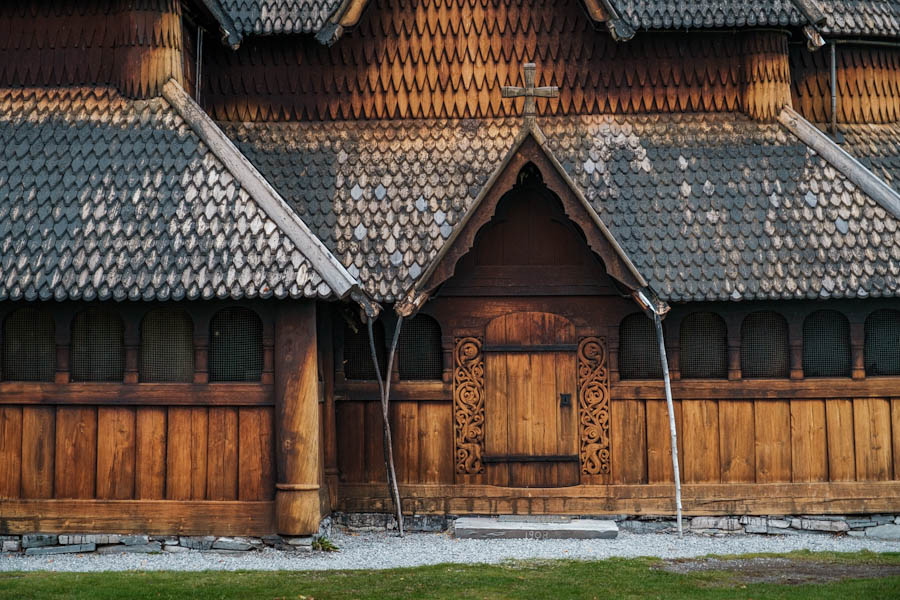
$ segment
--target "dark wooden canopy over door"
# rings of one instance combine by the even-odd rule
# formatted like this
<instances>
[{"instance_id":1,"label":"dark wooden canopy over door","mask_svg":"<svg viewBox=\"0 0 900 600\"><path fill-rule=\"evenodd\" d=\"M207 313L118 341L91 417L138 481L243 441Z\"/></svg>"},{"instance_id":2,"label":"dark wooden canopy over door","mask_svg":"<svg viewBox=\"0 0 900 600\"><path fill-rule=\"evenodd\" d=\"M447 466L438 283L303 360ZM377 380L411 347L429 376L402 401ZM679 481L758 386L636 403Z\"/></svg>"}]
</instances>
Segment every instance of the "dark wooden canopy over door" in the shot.
<instances>
[{"instance_id":1,"label":"dark wooden canopy over door","mask_svg":"<svg viewBox=\"0 0 900 600\"><path fill-rule=\"evenodd\" d=\"M576 358L577 342L573 324L561 316L541 312L518 312L499 317L489 322L486 328L484 345L485 367L485 464L488 482L495 485L522 487L557 487L579 484L576 408Z\"/></svg>"}]
</instances>

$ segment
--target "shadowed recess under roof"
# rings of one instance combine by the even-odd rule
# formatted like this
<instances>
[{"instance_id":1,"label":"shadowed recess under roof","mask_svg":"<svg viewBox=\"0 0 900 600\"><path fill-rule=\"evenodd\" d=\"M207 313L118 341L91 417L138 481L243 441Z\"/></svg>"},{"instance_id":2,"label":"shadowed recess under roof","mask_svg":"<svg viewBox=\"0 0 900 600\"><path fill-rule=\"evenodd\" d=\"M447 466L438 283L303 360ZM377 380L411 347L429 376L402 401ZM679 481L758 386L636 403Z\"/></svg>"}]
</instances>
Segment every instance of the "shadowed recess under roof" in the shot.
<instances>
[{"instance_id":1,"label":"shadowed recess under roof","mask_svg":"<svg viewBox=\"0 0 900 600\"><path fill-rule=\"evenodd\" d=\"M5 318L2 325L2 347L0 351L2 355L2 369L0 369L0 380L17 381L53 381L56 368L55 324L52 315L45 311L29 307L25 307L14 311Z\"/></svg>"}]
</instances>

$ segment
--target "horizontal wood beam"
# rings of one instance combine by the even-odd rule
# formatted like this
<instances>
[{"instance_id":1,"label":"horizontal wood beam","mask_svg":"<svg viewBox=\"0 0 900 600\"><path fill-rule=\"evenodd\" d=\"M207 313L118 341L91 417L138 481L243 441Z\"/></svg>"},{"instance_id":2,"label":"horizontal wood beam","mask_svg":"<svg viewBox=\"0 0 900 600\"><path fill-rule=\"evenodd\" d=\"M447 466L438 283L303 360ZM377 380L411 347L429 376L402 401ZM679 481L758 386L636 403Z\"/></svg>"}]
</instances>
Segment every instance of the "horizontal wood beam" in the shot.
<instances>
[{"instance_id":1,"label":"horizontal wood beam","mask_svg":"<svg viewBox=\"0 0 900 600\"><path fill-rule=\"evenodd\" d=\"M409 381L393 382L391 388L391 401L452 401L452 385L439 380L432 381ZM377 381L350 381L336 385L335 401L380 401L380 395Z\"/></svg>"},{"instance_id":2,"label":"horizontal wood beam","mask_svg":"<svg viewBox=\"0 0 900 600\"><path fill-rule=\"evenodd\" d=\"M560 514L583 515L624 514L674 515L674 487L671 483L646 485L585 485L563 488L512 488L478 485L400 485L400 494L404 501L404 509L420 514ZM794 483L760 484L690 484L682 486L685 515L840 514L900 511L900 481L880 482ZM389 511L390 502L379 484L342 484L339 489L340 509L346 511Z\"/></svg>"},{"instance_id":3,"label":"horizontal wood beam","mask_svg":"<svg viewBox=\"0 0 900 600\"><path fill-rule=\"evenodd\" d=\"M204 384L182 383L140 383L134 384L112 383L61 383L39 382L0 382L0 404L47 405L159 405L212 406L263 406L274 405L273 386L269 384L255 383L220 383Z\"/></svg>"},{"instance_id":4,"label":"horizontal wood beam","mask_svg":"<svg viewBox=\"0 0 900 600\"><path fill-rule=\"evenodd\" d=\"M219 501L109 500L3 500L0 504L0 534L20 534L36 532L71 533L145 533L153 535L247 535L260 536L274 533L274 501L247 502Z\"/></svg>"},{"instance_id":5,"label":"horizontal wood beam","mask_svg":"<svg viewBox=\"0 0 900 600\"><path fill-rule=\"evenodd\" d=\"M864 380L853 380L849 378L810 378L804 379L680 380L672 382L672 392L675 399L697 400L704 399L728 400L733 399L801 399L896 397L900 386L900 377L872 377ZM611 385L611 399L616 400L635 399L648 400L665 399L663 381L651 381L625 380Z\"/></svg>"}]
</instances>

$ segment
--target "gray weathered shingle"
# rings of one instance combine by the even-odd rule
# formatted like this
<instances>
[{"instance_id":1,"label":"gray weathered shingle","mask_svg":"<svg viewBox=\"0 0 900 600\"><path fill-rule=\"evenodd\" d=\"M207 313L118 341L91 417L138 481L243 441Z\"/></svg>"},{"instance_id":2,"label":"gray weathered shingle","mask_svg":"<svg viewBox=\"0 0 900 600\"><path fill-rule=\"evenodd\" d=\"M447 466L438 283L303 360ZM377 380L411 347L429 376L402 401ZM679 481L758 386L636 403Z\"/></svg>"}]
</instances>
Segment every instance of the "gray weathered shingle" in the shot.
<instances>
[{"instance_id":1,"label":"gray weathered shingle","mask_svg":"<svg viewBox=\"0 0 900 600\"><path fill-rule=\"evenodd\" d=\"M225 12L229 15L240 35L261 34L318 33L334 10L341 4L341 0L220 0L220 4Z\"/></svg>"},{"instance_id":2,"label":"gray weathered shingle","mask_svg":"<svg viewBox=\"0 0 900 600\"><path fill-rule=\"evenodd\" d=\"M127 100L107 88L76 88L68 89L0 89L0 299L167 299L328 296L331 291L305 258L164 99L141 101Z\"/></svg>"},{"instance_id":3,"label":"gray weathered shingle","mask_svg":"<svg viewBox=\"0 0 900 600\"><path fill-rule=\"evenodd\" d=\"M780 125L754 122L737 114L576 116L538 119L551 149L616 236L643 275L669 301L888 296L900 293L900 223ZM370 293L386 301L397 297L423 272L510 148L520 125L519 119L487 120L226 124L221 126Z\"/></svg>"}]
</instances>

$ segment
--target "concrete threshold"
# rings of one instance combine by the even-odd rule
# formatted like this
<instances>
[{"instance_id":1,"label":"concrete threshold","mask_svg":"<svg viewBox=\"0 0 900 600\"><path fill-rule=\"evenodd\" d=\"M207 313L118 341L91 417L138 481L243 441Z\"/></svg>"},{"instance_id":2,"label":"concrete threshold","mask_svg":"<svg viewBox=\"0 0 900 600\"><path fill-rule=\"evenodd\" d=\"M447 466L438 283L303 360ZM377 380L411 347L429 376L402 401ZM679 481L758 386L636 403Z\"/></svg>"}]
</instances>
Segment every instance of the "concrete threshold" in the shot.
<instances>
[{"instance_id":1,"label":"concrete threshold","mask_svg":"<svg viewBox=\"0 0 900 600\"><path fill-rule=\"evenodd\" d=\"M528 519L512 520L508 517L459 517L454 524L454 537L464 539L615 539L618 534L618 527L614 521L593 519L549 520L540 521Z\"/></svg>"}]
</instances>

